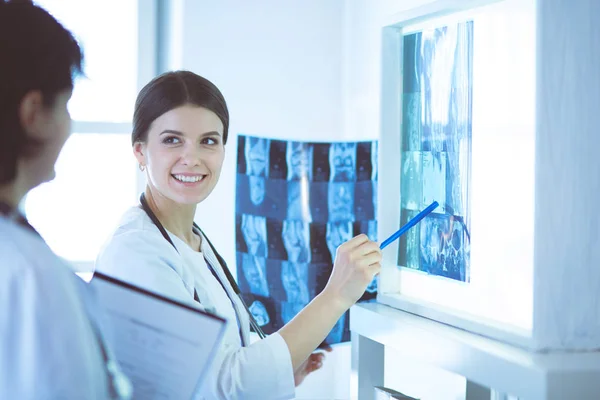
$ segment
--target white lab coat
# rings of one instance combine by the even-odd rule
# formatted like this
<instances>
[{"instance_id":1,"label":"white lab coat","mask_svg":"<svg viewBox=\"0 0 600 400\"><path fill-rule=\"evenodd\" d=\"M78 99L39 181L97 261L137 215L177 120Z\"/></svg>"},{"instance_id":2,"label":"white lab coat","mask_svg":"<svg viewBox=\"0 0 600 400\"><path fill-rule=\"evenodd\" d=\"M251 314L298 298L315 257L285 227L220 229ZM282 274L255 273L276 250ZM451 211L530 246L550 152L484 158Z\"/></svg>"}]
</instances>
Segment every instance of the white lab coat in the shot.
<instances>
[{"instance_id":1,"label":"white lab coat","mask_svg":"<svg viewBox=\"0 0 600 400\"><path fill-rule=\"evenodd\" d=\"M122 389L123 397L129 397L131 388L128 380L115 368L115 381L109 377L107 364L102 354L102 345L107 351L111 368L117 366L104 341L106 332L102 327L100 311L88 286L79 278L57 257L37 234L0 215L0 399L105 399L119 397L113 384Z\"/></svg>"},{"instance_id":2,"label":"white lab coat","mask_svg":"<svg viewBox=\"0 0 600 400\"><path fill-rule=\"evenodd\" d=\"M287 345L281 336L276 333L245 347L242 346L238 318L242 327L241 332L245 343L249 342L249 319L244 307L226 278L221 266L206 240L202 241L202 252L195 251L173 234L169 234L177 250L162 236L159 230L141 208L135 206L124 215L116 231L103 248L96 262L96 270L124 281L175 299L198 306L194 299L194 288L197 292L202 308L226 318L228 322L224 339L216 355L216 359L197 398L206 399L294 399L295 389L291 357ZM204 257L210 262L225 288L216 280L206 264Z\"/></svg>"}]
</instances>

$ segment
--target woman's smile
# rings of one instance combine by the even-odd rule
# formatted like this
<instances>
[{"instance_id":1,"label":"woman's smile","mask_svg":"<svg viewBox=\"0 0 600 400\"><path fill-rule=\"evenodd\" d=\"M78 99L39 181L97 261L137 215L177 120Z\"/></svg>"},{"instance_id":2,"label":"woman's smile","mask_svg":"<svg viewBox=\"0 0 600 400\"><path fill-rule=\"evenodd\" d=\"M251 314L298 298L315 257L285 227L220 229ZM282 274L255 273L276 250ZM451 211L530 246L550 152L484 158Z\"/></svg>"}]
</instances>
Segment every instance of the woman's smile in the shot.
<instances>
[{"instance_id":1,"label":"woman's smile","mask_svg":"<svg viewBox=\"0 0 600 400\"><path fill-rule=\"evenodd\" d=\"M187 187L192 187L197 186L204 182L207 175L203 174L171 174L171 177L179 184L181 184Z\"/></svg>"}]
</instances>

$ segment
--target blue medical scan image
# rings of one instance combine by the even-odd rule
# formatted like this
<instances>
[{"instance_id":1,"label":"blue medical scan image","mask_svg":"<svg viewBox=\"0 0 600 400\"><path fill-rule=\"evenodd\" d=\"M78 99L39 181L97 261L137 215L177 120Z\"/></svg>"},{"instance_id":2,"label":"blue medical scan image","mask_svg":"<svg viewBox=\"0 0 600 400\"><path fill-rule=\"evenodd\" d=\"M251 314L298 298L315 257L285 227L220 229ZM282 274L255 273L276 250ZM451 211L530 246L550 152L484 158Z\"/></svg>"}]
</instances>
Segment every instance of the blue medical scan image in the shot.
<instances>
[{"instance_id":1,"label":"blue medical scan image","mask_svg":"<svg viewBox=\"0 0 600 400\"><path fill-rule=\"evenodd\" d=\"M313 173L312 177L314 182L326 182L330 180L331 171L331 167L329 158L329 154L331 145L330 143L314 143L312 147L313 147Z\"/></svg>"},{"instance_id":2,"label":"blue medical scan image","mask_svg":"<svg viewBox=\"0 0 600 400\"><path fill-rule=\"evenodd\" d=\"M249 178L249 185L250 199L252 204L256 206L260 206L264 202L265 196L265 177L253 176L252 175L247 178Z\"/></svg>"},{"instance_id":3,"label":"blue medical scan image","mask_svg":"<svg viewBox=\"0 0 600 400\"><path fill-rule=\"evenodd\" d=\"M377 183L372 181L361 181L354 184L354 220L357 221L374 220L376 217L376 209L373 200L376 195L376 189Z\"/></svg>"},{"instance_id":4,"label":"blue medical scan image","mask_svg":"<svg viewBox=\"0 0 600 400\"><path fill-rule=\"evenodd\" d=\"M255 295L266 297L269 297L270 293L267 278L266 258L262 257L258 257L253 255L240 253L241 257L241 261L240 263L242 267L243 279L244 284L240 285L248 289L249 292Z\"/></svg>"},{"instance_id":5,"label":"blue medical scan image","mask_svg":"<svg viewBox=\"0 0 600 400\"><path fill-rule=\"evenodd\" d=\"M403 95L403 118L404 122L403 131L403 151L407 152L416 151L420 151L422 147L421 139L422 137L422 114L420 88L418 87L412 86L410 87L405 87L405 91ZM410 37L405 37L405 43L411 43ZM413 90L416 92L406 92L406 90ZM406 83L407 77L405 74L404 80ZM405 63L407 55L405 52ZM412 35L414 40L416 35ZM417 81L415 76L414 79Z\"/></svg>"},{"instance_id":6,"label":"blue medical scan image","mask_svg":"<svg viewBox=\"0 0 600 400\"><path fill-rule=\"evenodd\" d=\"M368 182L374 180L373 176L377 173L376 168L376 163L372 162L377 158L377 148L375 144L378 142L369 143L371 142L360 142L356 144L356 181L364 181ZM375 151L375 156L371 155L373 151Z\"/></svg>"},{"instance_id":7,"label":"blue medical scan image","mask_svg":"<svg viewBox=\"0 0 600 400\"><path fill-rule=\"evenodd\" d=\"M250 312L257 322L260 327L264 326L270 323L270 318L266 308L264 304L260 300L255 300L249 307Z\"/></svg>"},{"instance_id":8,"label":"blue medical scan image","mask_svg":"<svg viewBox=\"0 0 600 400\"><path fill-rule=\"evenodd\" d=\"M442 216L437 216L427 219L422 223L420 249L421 253L422 269L438 276L443 268L444 259L443 254L444 242L448 235L448 220Z\"/></svg>"},{"instance_id":9,"label":"blue medical scan image","mask_svg":"<svg viewBox=\"0 0 600 400\"><path fill-rule=\"evenodd\" d=\"M287 260L296 263L308 263L310 260L311 251L310 250L310 243L309 224L300 220L284 220L283 223L282 235L283 241L287 254Z\"/></svg>"},{"instance_id":10,"label":"blue medical scan image","mask_svg":"<svg viewBox=\"0 0 600 400\"><path fill-rule=\"evenodd\" d=\"M238 135L236 187L236 260L239 286L252 314L267 333L275 332L294 317L325 287L332 270L337 247L358 234L365 233L373 240L377 240L377 192L378 146L377 141L324 143L293 141ZM349 340L349 317L346 313L327 336L326 343L333 344ZM362 300L372 299L377 296L378 280L374 279L363 295Z\"/></svg>"},{"instance_id":11,"label":"blue medical scan image","mask_svg":"<svg viewBox=\"0 0 600 400\"><path fill-rule=\"evenodd\" d=\"M356 169L357 148L356 143L332 143L329 153L329 156L331 172L331 182L351 182L355 181Z\"/></svg>"},{"instance_id":12,"label":"blue medical scan image","mask_svg":"<svg viewBox=\"0 0 600 400\"><path fill-rule=\"evenodd\" d=\"M287 161L286 157L287 151L287 142L278 140L271 140L270 144L269 155L269 179L286 180L287 178Z\"/></svg>"},{"instance_id":13,"label":"blue medical scan image","mask_svg":"<svg viewBox=\"0 0 600 400\"><path fill-rule=\"evenodd\" d=\"M366 233L369 239L373 241L377 241L377 221L375 220L369 220L371 221L367 221L367 229L365 230L361 229L361 232Z\"/></svg>"},{"instance_id":14,"label":"blue medical scan image","mask_svg":"<svg viewBox=\"0 0 600 400\"><path fill-rule=\"evenodd\" d=\"M252 255L260 257L267 257L266 218L264 217L254 215L244 214L242 216L242 231L244 239L246 243L247 251Z\"/></svg>"},{"instance_id":15,"label":"blue medical scan image","mask_svg":"<svg viewBox=\"0 0 600 400\"><path fill-rule=\"evenodd\" d=\"M308 282L308 269L309 267L307 263L298 263L285 261L281 263L281 279L286 295L286 301L294 303L300 303L307 304L310 300Z\"/></svg>"},{"instance_id":16,"label":"blue medical scan image","mask_svg":"<svg viewBox=\"0 0 600 400\"><path fill-rule=\"evenodd\" d=\"M401 203L403 208L409 210L417 210L422 203L423 196L422 157L422 152L418 151L407 151L403 153L402 164L401 194L402 192Z\"/></svg>"},{"instance_id":17,"label":"blue medical scan image","mask_svg":"<svg viewBox=\"0 0 600 400\"><path fill-rule=\"evenodd\" d=\"M378 160L379 148L378 143L379 142L375 141L371 143L371 160L372 170L371 179L374 183L378 181L378 172L379 168L378 164L379 164Z\"/></svg>"},{"instance_id":18,"label":"blue medical scan image","mask_svg":"<svg viewBox=\"0 0 600 400\"><path fill-rule=\"evenodd\" d=\"M245 142L245 146L246 172L248 175L262 177L266 177L268 172L269 152L269 139L249 137Z\"/></svg>"},{"instance_id":19,"label":"blue medical scan image","mask_svg":"<svg viewBox=\"0 0 600 400\"><path fill-rule=\"evenodd\" d=\"M236 203L236 213L263 216L270 218L282 219L286 217L288 210L288 200L287 196L288 186L286 181L237 173L236 189L239 199Z\"/></svg>"},{"instance_id":20,"label":"blue medical scan image","mask_svg":"<svg viewBox=\"0 0 600 400\"><path fill-rule=\"evenodd\" d=\"M333 260L331 257L326 240L326 234L327 224L317 223L311 223L310 226L310 240L311 258L311 262L316 264L323 263L328 264L332 264Z\"/></svg>"},{"instance_id":21,"label":"blue medical scan image","mask_svg":"<svg viewBox=\"0 0 600 400\"><path fill-rule=\"evenodd\" d=\"M403 56L403 102L401 181L401 223L405 223L413 216L435 200L441 205L399 241L398 266L465 282L469 282L470 242L470 212L469 208L472 124L472 90L473 22L469 21L410 34L404 37Z\"/></svg>"},{"instance_id":22,"label":"blue medical scan image","mask_svg":"<svg viewBox=\"0 0 600 400\"><path fill-rule=\"evenodd\" d=\"M465 252L468 252L469 241L466 237L466 233L461 223L453 216L437 214L427 218L423 221L424 225L421 230L420 250L423 270L429 273L454 279L464 281L464 275L466 270L465 259Z\"/></svg>"},{"instance_id":23,"label":"blue medical scan image","mask_svg":"<svg viewBox=\"0 0 600 400\"><path fill-rule=\"evenodd\" d=\"M312 215L309 200L309 181L305 180L293 180L287 182L287 214L286 218L290 220L308 221L312 221Z\"/></svg>"},{"instance_id":24,"label":"blue medical scan image","mask_svg":"<svg viewBox=\"0 0 600 400\"><path fill-rule=\"evenodd\" d=\"M309 187L309 199L312 221L316 223L326 223L329 219L329 203L328 198L330 182L312 182Z\"/></svg>"},{"instance_id":25,"label":"blue medical scan image","mask_svg":"<svg viewBox=\"0 0 600 400\"><path fill-rule=\"evenodd\" d=\"M422 169L422 204L427 206L438 199L446 199L446 175L446 152L422 152L422 157L421 161ZM442 202L435 212L443 212L445 208L445 202Z\"/></svg>"},{"instance_id":26,"label":"blue medical scan image","mask_svg":"<svg viewBox=\"0 0 600 400\"><path fill-rule=\"evenodd\" d=\"M282 324L280 307L279 303L273 300L274 290L270 290L268 297L251 293L245 285L245 278L241 277L238 277L238 281L240 285L241 294L244 301L248 306L251 315L255 318L257 323L266 334L271 334L277 331ZM267 259L267 271L274 269L271 262ZM242 255L238 253L238 258Z\"/></svg>"},{"instance_id":27,"label":"blue medical scan image","mask_svg":"<svg viewBox=\"0 0 600 400\"><path fill-rule=\"evenodd\" d=\"M420 245L420 231L423 224L423 220L418 225L409 230L399 238L399 248L400 248L398 260L398 265L415 270L421 270ZM401 212L401 225L405 225L409 221L417 215L420 211L413 210L415 211L403 209Z\"/></svg>"},{"instance_id":28,"label":"blue medical scan image","mask_svg":"<svg viewBox=\"0 0 600 400\"><path fill-rule=\"evenodd\" d=\"M288 255L283 239L283 221L276 219L270 218L266 219L267 232L267 236L268 258L274 260L288 260ZM239 248L238 251L242 251Z\"/></svg>"},{"instance_id":29,"label":"blue medical scan image","mask_svg":"<svg viewBox=\"0 0 600 400\"><path fill-rule=\"evenodd\" d=\"M355 221L354 210L354 183L350 182L333 182L329 184L328 195L328 216L329 221Z\"/></svg>"},{"instance_id":30,"label":"blue medical scan image","mask_svg":"<svg viewBox=\"0 0 600 400\"><path fill-rule=\"evenodd\" d=\"M329 250L332 260L336 259L335 258L336 252L338 247L346 241L350 240L353 236L353 223L350 221L336 221L327 223L326 238L327 246Z\"/></svg>"},{"instance_id":31,"label":"blue medical scan image","mask_svg":"<svg viewBox=\"0 0 600 400\"><path fill-rule=\"evenodd\" d=\"M313 148L311 144L303 142L288 142L287 145L286 157L287 167L287 181L300 180L312 180L313 152Z\"/></svg>"}]
</instances>

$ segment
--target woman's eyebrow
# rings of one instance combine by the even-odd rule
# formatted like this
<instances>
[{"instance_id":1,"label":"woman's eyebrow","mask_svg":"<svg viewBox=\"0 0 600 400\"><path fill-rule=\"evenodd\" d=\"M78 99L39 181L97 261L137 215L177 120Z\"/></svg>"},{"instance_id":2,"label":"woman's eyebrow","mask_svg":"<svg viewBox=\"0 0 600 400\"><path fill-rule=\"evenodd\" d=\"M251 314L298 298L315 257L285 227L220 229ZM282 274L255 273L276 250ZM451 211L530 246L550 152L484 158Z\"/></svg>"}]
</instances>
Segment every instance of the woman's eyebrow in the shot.
<instances>
[{"instance_id":1,"label":"woman's eyebrow","mask_svg":"<svg viewBox=\"0 0 600 400\"><path fill-rule=\"evenodd\" d=\"M179 136L184 136L183 132L177 130L167 129L162 131L159 135L159 136L165 134L171 134ZM216 135L221 136L221 133L217 131L210 131L202 134L201 133L201 137Z\"/></svg>"},{"instance_id":2,"label":"woman's eyebrow","mask_svg":"<svg viewBox=\"0 0 600 400\"><path fill-rule=\"evenodd\" d=\"M206 132L201 135L202 137L206 136L210 136L215 135L221 136L221 133L217 131L208 131L210 132Z\"/></svg>"},{"instance_id":3,"label":"woman's eyebrow","mask_svg":"<svg viewBox=\"0 0 600 400\"><path fill-rule=\"evenodd\" d=\"M183 133L180 131L168 129L164 130L159 134L159 136L165 134L173 134L179 136L183 136Z\"/></svg>"}]
</instances>

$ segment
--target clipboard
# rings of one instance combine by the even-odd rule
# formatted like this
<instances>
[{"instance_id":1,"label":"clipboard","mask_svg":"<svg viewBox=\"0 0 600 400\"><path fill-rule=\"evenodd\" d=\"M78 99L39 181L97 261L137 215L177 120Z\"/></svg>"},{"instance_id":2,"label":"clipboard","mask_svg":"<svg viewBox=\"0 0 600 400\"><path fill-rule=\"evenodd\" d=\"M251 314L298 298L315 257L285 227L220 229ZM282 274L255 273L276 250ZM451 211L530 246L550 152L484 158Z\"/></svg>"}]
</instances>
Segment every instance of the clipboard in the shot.
<instances>
[{"instance_id":1,"label":"clipboard","mask_svg":"<svg viewBox=\"0 0 600 400\"><path fill-rule=\"evenodd\" d=\"M96 272L90 284L103 308L110 327L112 350L122 371L129 379L133 386L133 398L146 399L190 399L199 391L224 335L226 320L189 305L149 291L100 273Z\"/></svg>"}]
</instances>

